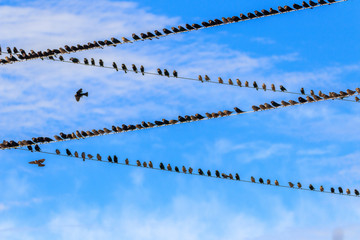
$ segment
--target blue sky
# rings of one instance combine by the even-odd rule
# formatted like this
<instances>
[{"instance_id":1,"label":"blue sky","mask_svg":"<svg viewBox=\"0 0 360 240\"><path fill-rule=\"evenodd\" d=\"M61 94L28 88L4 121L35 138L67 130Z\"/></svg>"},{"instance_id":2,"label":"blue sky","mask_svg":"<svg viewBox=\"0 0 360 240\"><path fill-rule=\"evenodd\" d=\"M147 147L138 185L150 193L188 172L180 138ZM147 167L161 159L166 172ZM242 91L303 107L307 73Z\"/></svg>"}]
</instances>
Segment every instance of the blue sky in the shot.
<instances>
[{"instance_id":1,"label":"blue sky","mask_svg":"<svg viewBox=\"0 0 360 240\"><path fill-rule=\"evenodd\" d=\"M358 199L338 196L196 177L52 156L13 150L0 151L0 239L190 239L239 239L244 240L271 239L335 239L358 239L360 232ZM351 102L326 101L318 103L206 121L41 146L46 151L71 149L104 156L115 154L121 159L161 162L227 172L237 172L246 180L251 176L275 179L284 184L290 181L327 187L360 188L359 145L359 104ZM113 62L143 65L151 72L159 68L175 69L183 76L193 77L206 74L213 78L236 78L261 83L283 85L289 90L339 91L359 87L360 65L358 40L360 36L359 17L360 3L354 0L340 4L181 34L155 40L79 53L75 57L102 58L108 66ZM120 73L110 70L46 61L37 60L0 67L1 138L18 140L39 136L52 136L62 131L97 129L109 126L175 118L180 115L210 112L238 107L244 110L265 102L295 99L292 95L267 92L180 80ZM169 1L8 1L0 1L0 45L42 50L114 37L118 37L227 16L293 3L289 1L226 1ZM89 92L89 97L77 103L72 96L79 87ZM26 162L46 157L46 168L38 168Z\"/></svg>"}]
</instances>

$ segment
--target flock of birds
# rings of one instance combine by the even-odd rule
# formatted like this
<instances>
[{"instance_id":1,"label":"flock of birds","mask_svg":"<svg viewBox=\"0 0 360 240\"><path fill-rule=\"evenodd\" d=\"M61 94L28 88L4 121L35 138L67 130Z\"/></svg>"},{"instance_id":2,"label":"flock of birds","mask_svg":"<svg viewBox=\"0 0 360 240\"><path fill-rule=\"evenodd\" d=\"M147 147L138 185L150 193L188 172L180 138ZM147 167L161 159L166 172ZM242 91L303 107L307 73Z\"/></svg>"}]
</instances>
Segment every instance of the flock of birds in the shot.
<instances>
[{"instance_id":1,"label":"flock of birds","mask_svg":"<svg viewBox=\"0 0 360 240\"><path fill-rule=\"evenodd\" d=\"M54 49L48 49L45 51L37 51L31 50L27 53L24 49L20 49L7 47L7 52L11 56L5 56L5 58L0 60L0 64L6 64L34 59L54 56L60 54L64 54L104 47L109 46L114 46L125 43L131 43L135 41L140 41L162 37L167 35L190 31L232 23L269 16L305 9L311 9L317 6L329 5L335 3L346 1L347 0L342 0L338 1L334 0L319 0L316 2L310 0L309 2L303 1L302 4L293 3L293 8L287 5L283 6L278 6L276 10L272 8L268 10L264 9L260 11L249 12L246 14L241 13L240 16L227 17L221 17L222 20L216 19L202 22L201 25L196 23L192 24L185 24L185 26L171 27L171 30L165 28L161 31L155 30L154 32L150 32L137 34L133 33L132 36L133 41L123 36L121 41L113 36L110 40L104 40L89 42L86 44L78 44L75 46L64 45L66 46Z\"/></svg>"},{"instance_id":2,"label":"flock of birds","mask_svg":"<svg viewBox=\"0 0 360 240\"><path fill-rule=\"evenodd\" d=\"M360 94L360 89L341 91L339 93L329 92L328 95L319 91L317 96L312 89L308 95L302 87L299 94L308 96L298 97L298 102L293 100L277 102L273 101L266 103L252 106L252 111L243 111L237 107L234 107L234 111L225 110L211 113L207 112L203 115L199 113L192 115L178 116L178 118L169 120L165 119L148 122L142 121L140 124L115 126L98 130L84 131L77 130L74 132L66 134L62 132L58 135L54 135L54 139L47 137L33 137L32 140L22 140L17 142L13 140L8 141L4 140L0 145L0 149L27 147L27 151L47 153L40 149L39 144L78 139L110 134L151 128L198 121L241 114L251 112L257 112L263 110L268 110L308 103L333 99L343 99L347 97ZM57 49L48 49L45 51L37 51L31 50L27 52L23 49L6 47L6 52L3 52L0 45L0 55L3 53L9 54L4 59L0 59L0 64L6 64L40 58L53 60L66 61L62 55L70 53L126 43L130 43L138 41L150 40L172 34L191 31L216 26L273 15L305 9L310 9L317 6L327 5L347 0L334 1L336 0L330 0L326 1L322 0L315 2L310 0L309 2L302 1L302 4L293 4L292 7L288 6L279 6L277 10L273 9L250 12L239 16L211 20L197 24L185 24L185 26L171 27L171 30L164 28L162 32L157 30L150 32L138 34L132 34L132 41L122 36L121 41L114 37L109 40L88 42L88 44L72 46L66 45ZM152 162L141 162L137 160L135 165L130 164L129 160L125 159L125 165L196 175L268 185L300 189L306 190L299 181L296 185L289 181L287 186L282 186L276 179L273 184L270 179L259 178L258 181L253 177L248 181L241 179L238 173L234 174L215 171L213 176L210 170L204 171L200 168L195 172L191 167L187 168L183 165L181 169L177 166L173 167L169 164L165 166L162 162L157 169ZM225 81L220 77L217 78L217 82L211 80L208 75L199 75L197 79L187 78L181 78L206 82L210 82L222 84L235 85L242 87L283 92L288 92L284 86L280 85L278 91L273 83L270 90L264 82L261 86L255 80L251 85L247 80L243 83L238 79L235 80L229 79ZM156 73L146 73L143 64L139 68L134 64L129 68L124 64L118 65L114 61L111 68L117 71L121 70L125 72L131 71L136 73L147 74L155 74L161 76L179 78L178 72L175 70L171 73L166 69L157 69ZM98 62L98 66L94 58L84 58L82 63L78 58L72 57L69 59L71 63L93 66L106 67L102 58ZM95 160L94 156L83 152L80 154L76 151L73 153L67 148L65 156L92 160ZM75 98L78 103L83 96L88 97L88 92L84 92L82 88L75 93ZM45 158L28 162L39 167L44 167ZM107 162L119 164L124 164L119 162L118 157L116 155L107 157ZM310 183L308 190L314 191L325 192L324 187L320 186L318 190ZM330 188L330 193L343 194L344 191L340 186L337 193L335 188ZM100 154L96 154L96 160L105 162ZM359 191L354 188L353 194L359 197ZM346 189L345 194L351 195L350 189ZM56 149L55 154L62 155L60 150ZM359 98L356 96L354 101L358 102Z\"/></svg>"}]
</instances>

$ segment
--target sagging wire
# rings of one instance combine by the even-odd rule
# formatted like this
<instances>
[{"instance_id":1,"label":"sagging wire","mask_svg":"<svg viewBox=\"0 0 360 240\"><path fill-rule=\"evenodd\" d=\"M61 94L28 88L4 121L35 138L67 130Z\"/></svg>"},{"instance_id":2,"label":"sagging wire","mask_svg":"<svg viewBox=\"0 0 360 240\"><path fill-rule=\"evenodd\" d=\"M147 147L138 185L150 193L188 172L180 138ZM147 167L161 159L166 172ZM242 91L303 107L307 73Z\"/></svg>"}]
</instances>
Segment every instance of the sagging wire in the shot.
<instances>
[{"instance_id":1,"label":"sagging wire","mask_svg":"<svg viewBox=\"0 0 360 240\"><path fill-rule=\"evenodd\" d=\"M245 180L240 177L238 173L233 174L221 172L217 170L215 172L215 177L209 169L207 172L201 168L198 169L197 173L190 167L187 168L183 165L181 169L177 166L173 167L170 163L166 166L162 162L157 165L160 167L156 167L152 162L141 162L137 159L135 164L130 163L129 159L127 157L124 162L119 162L118 157L115 155L107 157L107 161L103 159L103 158L100 154L96 154L96 158L90 154L83 152L80 155L76 150L74 154L67 148L66 151L67 155L62 154L57 148L55 152L56 153L43 151L39 149L39 151L34 152L45 154L79 159L86 160L95 161L104 163L115 164L124 166L168 172L188 175L192 175L206 177L216 179L235 181L239 182L257 184L268 186L286 188L295 190L310 191L314 192L332 194L351 197L358 197L360 192L356 189L353 190L354 194L351 193L350 189L346 189L344 195L344 191L342 187L338 187L339 192L335 192L335 188L330 188L330 191L326 191L322 185L317 190L311 183L308 188L303 188L302 184L299 181L296 186L292 182L288 182L288 185L281 185L276 179L273 183L270 179L264 180L263 178L259 178L257 182L253 175L249 180ZM29 151L31 150L19 148L17 150Z\"/></svg>"}]
</instances>

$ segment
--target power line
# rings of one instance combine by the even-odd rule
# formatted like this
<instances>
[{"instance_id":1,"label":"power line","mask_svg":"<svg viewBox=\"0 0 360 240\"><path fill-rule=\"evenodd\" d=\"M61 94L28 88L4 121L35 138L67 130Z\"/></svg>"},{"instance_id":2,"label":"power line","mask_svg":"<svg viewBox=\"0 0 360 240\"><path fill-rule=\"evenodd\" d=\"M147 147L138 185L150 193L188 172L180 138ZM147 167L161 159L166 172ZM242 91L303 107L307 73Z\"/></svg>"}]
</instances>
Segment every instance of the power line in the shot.
<instances>
[{"instance_id":1,"label":"power line","mask_svg":"<svg viewBox=\"0 0 360 240\"><path fill-rule=\"evenodd\" d=\"M164 77L171 78L175 78L194 81L204 83L209 83L237 87L241 87L253 89L266 91L291 94L303 96L313 96L309 94L303 94L296 92L287 91L282 91L280 90L267 88L263 89L261 86L257 88L251 86L247 86L243 85L244 83L240 86L236 83L237 78L232 84L225 82L220 83L215 81L202 79L201 82L199 79L187 77L177 76L172 75L166 76L163 74L156 73L152 72L140 72L139 70L135 71L131 69L126 69L126 71L132 72L138 74L144 73L144 74ZM107 66L102 66L94 64L87 64L82 62L78 59L76 60L80 61L75 63L75 62L68 60L61 60L53 58L44 58L59 62L63 62L67 63L76 64L93 67L104 68L108 69L117 70L113 67ZM346 99L335 99L345 101L354 102L358 103L357 101ZM117 68L121 71L124 71L120 68ZM228 79L232 81L234 80L230 79ZM346 96L349 97L351 96Z\"/></svg>"},{"instance_id":2,"label":"power line","mask_svg":"<svg viewBox=\"0 0 360 240\"><path fill-rule=\"evenodd\" d=\"M43 142L39 142L35 143L31 141L33 143L24 144L22 145L27 146L45 144L57 142L68 141L78 139L76 140L105 135L116 134L133 131L143 130L148 129L174 125L200 121L213 119L217 118L234 116L242 114L258 112L262 112L268 110L273 110L293 106L324 101L340 98L342 96L333 97L326 99L322 99L317 101L301 103L297 103L293 105L283 105L276 107L275 106L269 109L264 110L242 111L239 109L242 112L232 112L228 114L225 114L222 112L224 115L222 116L218 114L215 118L213 114L213 117L204 117L201 119L197 118L196 120L192 119L184 121L178 121L174 123L168 124L163 123L162 125L156 125L156 120L153 126L144 127L140 124L134 125L128 125L135 127L130 129L124 124L127 128L127 129L116 127L116 131L114 130L112 131L108 129L106 130L109 132L105 132L101 133L93 134L93 132L90 133L94 135L88 135L87 132L91 132L87 130L85 137L83 133L81 137L77 136L68 138L64 138L57 140L50 140ZM17 146L10 145L6 146L4 143L0 145L0 150L16 148L22 147L18 143L14 142ZM141 128L137 127L137 125L141 125ZM64 134L68 136L72 134ZM358 93L353 95L360 95ZM191 116L195 118L192 114ZM289 100L289 102L291 101L293 100ZM23 141L19 141L19 143L21 142ZM27 140L22 140L25 141Z\"/></svg>"},{"instance_id":3,"label":"power line","mask_svg":"<svg viewBox=\"0 0 360 240\"><path fill-rule=\"evenodd\" d=\"M317 4L313 6L304 7L296 5L301 8L291 8L287 6L283 7L279 6L279 11L273 10L271 14L266 10L267 13L262 13L259 11L255 11L256 15L249 12L247 17L241 13L240 18L236 16L232 17L233 20L227 20L227 22L216 19L218 21L208 20L213 22L214 24L208 24L202 26L198 25L198 28L192 27L192 29L187 28L180 31L180 30L176 28L176 32L172 32L168 30L170 32L159 35L147 36L146 38L142 38L131 40L124 38L122 42L116 38L116 43L107 40L101 41L98 41L97 46L88 47L84 48L86 45L78 45L84 49L79 49L74 46L76 50L65 50L61 52L52 52L56 49L51 50L49 49L46 51L40 52L45 57L50 56L54 56L58 54L65 54L74 52L83 51L110 46L116 46L120 44L128 43L132 43L140 41L156 39L167 36L175 34L193 31L207 28L225 25L233 23L241 22L272 16L308 9L312 9L317 7L339 3L347 1L348 0L344 0L336 1L332 2L329 2L321 4ZM39 56L29 53L28 57L24 56L23 55L24 59L12 59L10 58L0 59L0 64L8 64L16 62L20 62L35 59L43 57L41 56ZM99 42L103 43L99 45ZM108 44L104 43L107 41ZM280 12L280 8L282 9ZM58 49L55 50L59 51ZM236 20L233 19L236 18Z\"/></svg>"},{"instance_id":4,"label":"power line","mask_svg":"<svg viewBox=\"0 0 360 240\"><path fill-rule=\"evenodd\" d=\"M216 179L226 180L257 184L275 187L287 188L297 190L310 191L322 193L333 194L352 197L358 197L357 195L351 194L343 194L335 192L327 191L324 188L323 191L315 189L312 190L310 189L299 187L292 187L285 185L278 184L278 186L270 181L268 184L265 179L263 184L261 183L253 178L253 180L245 180L240 178L236 179L232 175L223 173L219 171L219 177L213 176L211 173L210 177L204 169L203 174L195 173L197 172L187 173L190 168L185 168L186 172L182 171L182 169L178 169L178 171L172 169L176 167L171 167L171 171L163 164L164 170L159 167L149 167L148 163L146 163L146 166L138 160L140 165L135 164L119 162L115 163L109 154L111 161L107 161L101 160L91 158L87 157L76 157L72 155L57 154L52 152L38 151L36 152L40 153L59 156L80 159L94 161L105 163L122 165L123 166L135 167L139 168L148 169L166 172L176 173L188 175L192 175L206 177ZM19 148L17 150L29 151L31 150Z\"/></svg>"}]
</instances>

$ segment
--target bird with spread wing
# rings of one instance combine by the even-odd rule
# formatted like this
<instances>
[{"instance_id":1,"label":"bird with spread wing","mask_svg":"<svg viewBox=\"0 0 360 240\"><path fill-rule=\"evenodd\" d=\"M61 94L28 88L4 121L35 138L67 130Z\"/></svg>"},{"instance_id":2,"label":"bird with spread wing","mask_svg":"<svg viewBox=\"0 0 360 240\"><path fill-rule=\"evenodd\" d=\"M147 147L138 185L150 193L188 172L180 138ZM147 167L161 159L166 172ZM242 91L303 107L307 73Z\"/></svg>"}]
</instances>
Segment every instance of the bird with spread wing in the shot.
<instances>
[{"instance_id":1,"label":"bird with spread wing","mask_svg":"<svg viewBox=\"0 0 360 240\"><path fill-rule=\"evenodd\" d=\"M84 93L83 92L82 88L81 88L76 92L75 97L76 101L79 102L80 101L80 97L81 98L84 96L88 97L88 92Z\"/></svg>"},{"instance_id":2,"label":"bird with spread wing","mask_svg":"<svg viewBox=\"0 0 360 240\"><path fill-rule=\"evenodd\" d=\"M44 167L46 165L44 164L43 164L45 160L46 159L39 159L41 160L30 161L29 164L37 164L39 168L40 167Z\"/></svg>"}]
</instances>

